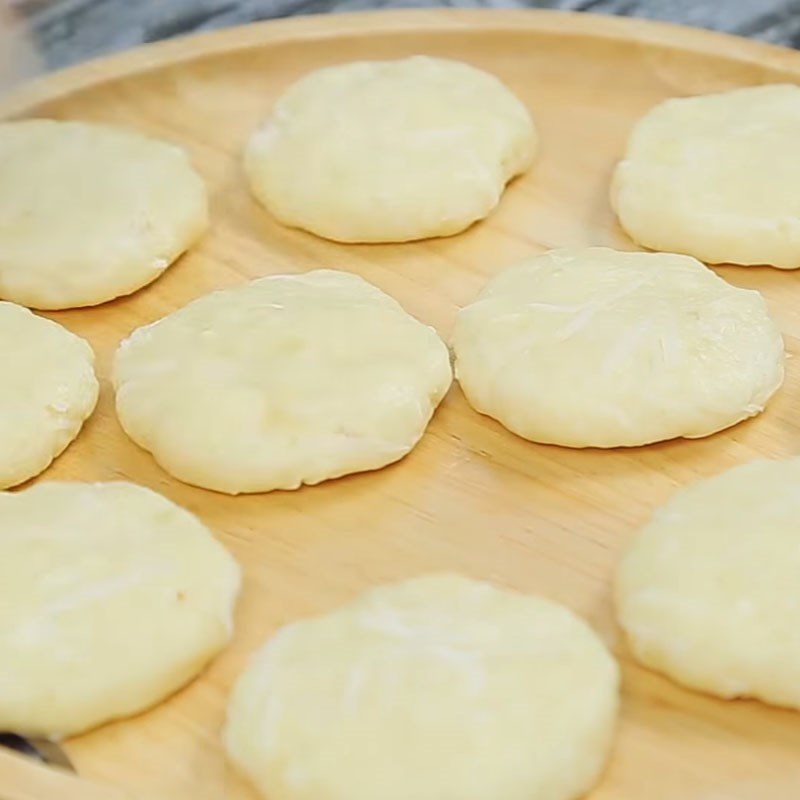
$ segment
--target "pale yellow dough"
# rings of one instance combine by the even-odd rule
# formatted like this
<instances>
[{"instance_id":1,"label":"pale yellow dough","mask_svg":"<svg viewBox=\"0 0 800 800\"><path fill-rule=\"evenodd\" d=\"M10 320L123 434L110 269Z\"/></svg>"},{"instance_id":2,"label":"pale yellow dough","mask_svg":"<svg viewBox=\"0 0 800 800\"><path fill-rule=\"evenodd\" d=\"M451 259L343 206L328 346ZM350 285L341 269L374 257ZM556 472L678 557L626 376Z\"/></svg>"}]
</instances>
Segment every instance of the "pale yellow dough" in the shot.
<instances>
[{"instance_id":1,"label":"pale yellow dough","mask_svg":"<svg viewBox=\"0 0 800 800\"><path fill-rule=\"evenodd\" d=\"M613 180L611 199L623 227L635 241L652 249L686 253L709 263L766 264L788 269L800 268L800 120L800 87L789 85L768 85L703 96L668 100L652 110L635 126L623 161L618 166Z\"/></svg>"},{"instance_id":2,"label":"pale yellow dough","mask_svg":"<svg viewBox=\"0 0 800 800\"><path fill-rule=\"evenodd\" d=\"M269 800L568 800L582 796L596 782L609 753L618 709L618 667L600 640L584 622L559 604L445 573L372 590L349 605L321 617L296 623L280 630L255 657L238 682L229 704L224 740L231 760Z\"/></svg>"},{"instance_id":3,"label":"pale yellow dough","mask_svg":"<svg viewBox=\"0 0 800 800\"><path fill-rule=\"evenodd\" d=\"M800 458L783 461L756 461L682 489L654 514L622 559L617 573L615 593L619 619L637 659L686 685L727 698L752 697L771 703L800 709L800 582L800 542L797 535L800 516Z\"/></svg>"},{"instance_id":4,"label":"pale yellow dough","mask_svg":"<svg viewBox=\"0 0 800 800\"><path fill-rule=\"evenodd\" d=\"M45 120L30 120L0 124L0 298L43 310L95 305L131 293L154 280L203 233L207 225L207 204L205 187L180 148L130 131L94 124Z\"/></svg>"},{"instance_id":5,"label":"pale yellow dough","mask_svg":"<svg viewBox=\"0 0 800 800\"><path fill-rule=\"evenodd\" d=\"M135 714L155 704L193 678L228 641L232 628L232 611L240 580L237 563L194 516L152 491L127 483L44 483L18 493L0 493L0 730L58 738L87 730L112 719Z\"/></svg>"},{"instance_id":6,"label":"pale yellow dough","mask_svg":"<svg viewBox=\"0 0 800 800\"><path fill-rule=\"evenodd\" d=\"M604 248L554 250L510 267L492 279L476 301L459 312L454 333L457 378L471 405L521 436L534 441L577 447L635 446L677 437L702 438L760 412L782 382L784 353L781 336L759 292L735 288L691 257L666 254L624 253Z\"/></svg>"},{"instance_id":7,"label":"pale yellow dough","mask_svg":"<svg viewBox=\"0 0 800 800\"><path fill-rule=\"evenodd\" d=\"M98 382L94 373L94 355L88 343L53 321L34 315L26 308L7 302L0 302L0 489L20 484L45 470L78 434L84 422L93 411L98 397Z\"/></svg>"},{"instance_id":8,"label":"pale yellow dough","mask_svg":"<svg viewBox=\"0 0 800 800\"><path fill-rule=\"evenodd\" d=\"M396 242L455 234L488 214L497 204L507 182L530 167L537 147L537 135L527 108L494 76L458 61L418 56L401 60L346 63L312 72L290 87L276 103L269 118L247 145L245 165L255 197L280 221L340 242Z\"/></svg>"},{"instance_id":9,"label":"pale yellow dough","mask_svg":"<svg viewBox=\"0 0 800 800\"><path fill-rule=\"evenodd\" d=\"M274 275L243 286L207 295L152 325L137 330L119 347L114 364L117 412L125 431L175 477L196 485L232 494L294 488L351 473L378 468L404 457L418 441L452 380L448 349L433 330L407 314L396 301L356 275L320 269L303 275Z\"/></svg>"}]
</instances>

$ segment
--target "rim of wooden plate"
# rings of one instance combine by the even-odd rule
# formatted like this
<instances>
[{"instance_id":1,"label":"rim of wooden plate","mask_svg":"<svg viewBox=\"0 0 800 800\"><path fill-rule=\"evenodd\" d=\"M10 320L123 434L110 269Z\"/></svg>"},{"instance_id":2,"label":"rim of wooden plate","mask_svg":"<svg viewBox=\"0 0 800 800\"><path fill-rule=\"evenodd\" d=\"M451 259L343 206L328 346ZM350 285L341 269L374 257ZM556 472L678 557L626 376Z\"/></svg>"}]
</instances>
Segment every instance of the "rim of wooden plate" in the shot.
<instances>
[{"instance_id":1,"label":"rim of wooden plate","mask_svg":"<svg viewBox=\"0 0 800 800\"><path fill-rule=\"evenodd\" d=\"M800 52L789 48L729 34L660 21L586 13L537 9L502 10L498 9L445 9L440 8L317 14L257 22L209 32L191 34L140 46L130 50L97 58L30 80L0 99L0 118L11 118L31 112L39 105L97 86L217 54L241 51L291 40L332 40L345 34L392 32L475 30L480 32L529 31L538 35L567 35L591 39L623 42L727 58L738 62L791 72L800 77Z\"/></svg>"}]
</instances>

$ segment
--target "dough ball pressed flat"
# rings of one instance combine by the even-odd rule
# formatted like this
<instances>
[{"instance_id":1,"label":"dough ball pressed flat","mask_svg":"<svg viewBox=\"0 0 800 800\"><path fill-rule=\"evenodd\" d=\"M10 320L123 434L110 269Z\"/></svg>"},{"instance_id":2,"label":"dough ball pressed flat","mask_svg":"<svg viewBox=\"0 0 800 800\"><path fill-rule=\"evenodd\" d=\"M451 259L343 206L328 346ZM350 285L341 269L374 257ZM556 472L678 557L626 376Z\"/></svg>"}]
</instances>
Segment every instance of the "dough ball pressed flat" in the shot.
<instances>
[{"instance_id":1,"label":"dough ball pressed flat","mask_svg":"<svg viewBox=\"0 0 800 800\"><path fill-rule=\"evenodd\" d=\"M458 61L419 56L395 61L355 62L317 70L294 84L278 100L265 124L253 135L246 149L245 166L254 195L279 221L333 240L348 242L398 242L455 234L488 215L496 206L507 182L531 166L537 146L537 134L527 108L494 76Z\"/></svg>"},{"instance_id":2,"label":"dough ball pressed flat","mask_svg":"<svg viewBox=\"0 0 800 800\"><path fill-rule=\"evenodd\" d=\"M0 489L20 484L45 470L78 434L84 422L92 413L98 397L98 383L94 371L94 354L88 343L53 321L34 315L27 309L9 302L0 302Z\"/></svg>"},{"instance_id":3,"label":"dough ball pressed flat","mask_svg":"<svg viewBox=\"0 0 800 800\"><path fill-rule=\"evenodd\" d=\"M657 511L635 540L618 567L615 591L618 615L636 659L687 686L727 698L752 697L770 703L800 709L800 636L800 546L797 539L800 516L800 458L783 461L755 461L681 490Z\"/></svg>"},{"instance_id":4,"label":"dough ball pressed flat","mask_svg":"<svg viewBox=\"0 0 800 800\"><path fill-rule=\"evenodd\" d=\"M133 440L152 453L165 470L187 483L232 494L294 488L355 472L379 468L402 458L418 441L452 380L448 350L433 330L407 314L395 300L354 274L320 269L303 275L274 275L243 286L207 295L152 325L137 330L119 348L114 365L117 411L123 427Z\"/></svg>"},{"instance_id":5,"label":"dough ball pressed flat","mask_svg":"<svg viewBox=\"0 0 800 800\"><path fill-rule=\"evenodd\" d=\"M279 631L255 657L235 687L229 706L224 739L230 759L269 800L567 800L582 796L597 780L610 750L618 707L618 666L599 639L585 623L561 605L453 575L427 576L372 590L349 605L324 616L292 624Z\"/></svg>"},{"instance_id":6,"label":"dough ball pressed flat","mask_svg":"<svg viewBox=\"0 0 800 800\"><path fill-rule=\"evenodd\" d=\"M95 305L133 292L154 280L201 235L207 225L207 204L205 187L180 148L136 133L96 124L42 120L32 120L0 124L0 298L43 310Z\"/></svg>"},{"instance_id":7,"label":"dough ball pressed flat","mask_svg":"<svg viewBox=\"0 0 800 800\"><path fill-rule=\"evenodd\" d=\"M135 714L155 704L193 678L228 641L232 627L232 611L240 581L237 563L194 516L152 491L127 483L44 483L18 493L0 493L0 583L3 601L0 605L0 730L58 738L84 731L113 719Z\"/></svg>"},{"instance_id":8,"label":"dough ball pressed flat","mask_svg":"<svg viewBox=\"0 0 800 800\"><path fill-rule=\"evenodd\" d=\"M612 185L612 202L623 228L637 242L652 249L686 253L709 263L766 264L789 269L800 268L800 119L800 87L789 85L768 85L697 97L667 100L648 113L634 128L624 160L618 165Z\"/></svg>"},{"instance_id":9,"label":"dough ball pressed flat","mask_svg":"<svg viewBox=\"0 0 800 800\"><path fill-rule=\"evenodd\" d=\"M515 265L492 279L476 301L459 312L455 329L456 375L471 405L528 440L577 447L635 446L678 437L694 438L709 435L760 412L783 381L783 342L760 293L733 287L692 258L669 254L625 253L603 248L555 250Z\"/></svg>"}]
</instances>

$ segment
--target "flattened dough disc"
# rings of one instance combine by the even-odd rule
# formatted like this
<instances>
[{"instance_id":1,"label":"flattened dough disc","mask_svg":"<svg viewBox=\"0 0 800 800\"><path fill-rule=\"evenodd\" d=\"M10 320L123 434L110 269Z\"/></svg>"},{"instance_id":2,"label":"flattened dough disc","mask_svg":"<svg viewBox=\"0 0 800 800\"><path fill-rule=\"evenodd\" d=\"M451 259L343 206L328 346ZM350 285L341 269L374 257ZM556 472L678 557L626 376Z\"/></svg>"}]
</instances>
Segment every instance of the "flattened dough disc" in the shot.
<instances>
[{"instance_id":1,"label":"flattened dough disc","mask_svg":"<svg viewBox=\"0 0 800 800\"><path fill-rule=\"evenodd\" d=\"M51 320L35 315L25 308L8 302L0 302L0 489L17 485L42 472L77 436L84 422L93 411L98 397L98 383L94 371L94 354L88 343Z\"/></svg>"},{"instance_id":2,"label":"flattened dough disc","mask_svg":"<svg viewBox=\"0 0 800 800\"><path fill-rule=\"evenodd\" d=\"M18 493L0 493L0 583L3 601L0 605L0 729L33 736L60 737L75 734L117 718L138 713L165 698L195 676L227 642L232 632L232 612L240 581L238 565L197 518L156 493L139 486L121 483L42 483Z\"/></svg>"},{"instance_id":3,"label":"flattened dough disc","mask_svg":"<svg viewBox=\"0 0 800 800\"><path fill-rule=\"evenodd\" d=\"M265 124L253 136L246 150L245 165L255 197L281 222L342 242L397 242L455 234L488 214L497 204L507 182L530 167L537 147L537 135L528 110L496 77L461 62L418 56L395 61L355 62L317 70L291 86L277 102Z\"/></svg>"},{"instance_id":4,"label":"flattened dough disc","mask_svg":"<svg viewBox=\"0 0 800 800\"><path fill-rule=\"evenodd\" d=\"M236 686L229 707L225 740L230 757L269 800L524 800L572 800L584 794L598 778L610 749L618 706L618 667L599 639L584 622L559 604L453 575L432 575L376 589L334 612L285 627L260 651Z\"/></svg>"},{"instance_id":5,"label":"flattened dough disc","mask_svg":"<svg viewBox=\"0 0 800 800\"><path fill-rule=\"evenodd\" d=\"M672 99L655 106L633 129L624 159L618 166L613 180L611 198L622 226L636 242L652 249L689 254L709 263L766 264L788 269L800 268L800 120L800 87L789 85L768 85L697 97Z\"/></svg>"},{"instance_id":6,"label":"flattened dough disc","mask_svg":"<svg viewBox=\"0 0 800 800\"><path fill-rule=\"evenodd\" d=\"M800 515L800 458L783 461L754 461L678 491L662 508L658 509L624 556L617 571L615 591L618 615L635 655L641 662L690 687L727 698L752 697L771 703L800 709L800 636L800 545L797 538Z\"/></svg>"},{"instance_id":7,"label":"flattened dough disc","mask_svg":"<svg viewBox=\"0 0 800 800\"><path fill-rule=\"evenodd\" d=\"M634 446L679 437L703 437L759 413L783 381L783 342L760 293L731 286L693 258L669 254L625 253L603 248L555 250L514 265L493 278L475 302L460 311L454 333L457 377L471 405L521 436L534 441L578 447Z\"/></svg>"},{"instance_id":8,"label":"flattened dough disc","mask_svg":"<svg viewBox=\"0 0 800 800\"><path fill-rule=\"evenodd\" d=\"M354 274L320 269L303 275L278 275L207 295L152 325L137 330L120 347L113 367L117 409L122 425L133 440L151 452L167 471L188 483L233 494L295 488L354 472L376 469L404 457L417 443L452 379L448 349L433 330L407 314L395 300Z\"/></svg>"},{"instance_id":9,"label":"flattened dough disc","mask_svg":"<svg viewBox=\"0 0 800 800\"><path fill-rule=\"evenodd\" d=\"M46 120L29 120L0 124L0 298L41 309L60 309L95 305L133 292L155 279L202 234L207 225L207 204L205 187L180 148L134 132L95 124Z\"/></svg>"}]
</instances>

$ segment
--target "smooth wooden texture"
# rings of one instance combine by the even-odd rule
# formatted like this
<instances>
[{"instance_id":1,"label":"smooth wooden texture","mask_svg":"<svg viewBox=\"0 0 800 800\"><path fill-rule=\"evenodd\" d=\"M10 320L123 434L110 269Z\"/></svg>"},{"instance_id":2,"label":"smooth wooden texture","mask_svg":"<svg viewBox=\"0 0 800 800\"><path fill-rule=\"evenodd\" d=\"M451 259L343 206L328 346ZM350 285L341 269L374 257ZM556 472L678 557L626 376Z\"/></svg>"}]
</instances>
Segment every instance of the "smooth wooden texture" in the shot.
<instances>
[{"instance_id":1,"label":"smooth wooden texture","mask_svg":"<svg viewBox=\"0 0 800 800\"><path fill-rule=\"evenodd\" d=\"M201 294L266 274L325 266L354 271L398 298L408 310L448 337L457 308L471 300L489 276L520 258L559 245L601 244L632 248L615 223L607 198L608 178L633 123L651 106L665 98L773 81L800 81L800 54L702 31L629 20L538 12L416 11L299 19L265 24L161 44L47 78L6 101L1 113L106 121L131 126L185 145L207 182L212 196L212 229L200 245L148 289L102 307L51 315L95 346L102 385L100 406L80 437L41 479L106 480L124 478L149 486L197 513L235 554L247 573L233 644L198 681L156 709L67 742L66 749L82 775L115 783L143 796L185 800L253 800L254 795L226 765L219 739L226 695L250 653L281 624L334 607L370 585L434 570L454 570L560 600L587 618L619 655L624 669L624 696L617 748L593 800L789 800L800 797L800 714L751 702L725 702L682 689L632 663L613 621L608 583L620 549L637 528L678 486L760 456L786 456L800 452L800 361L790 359L784 387L761 417L709 438L620 451L577 451L525 442L470 409L454 385L416 451L388 469L289 492L231 498L173 481L123 435L113 412L108 366L115 347L133 328L161 317ZM310 69L351 59L400 57L417 52L463 59L499 75L533 110L542 138L536 167L508 189L496 214L460 236L397 246L343 246L280 226L250 198L239 164L241 145L283 89ZM788 350L797 353L800 330L800 274L761 268L723 268L718 272L733 283L762 290L785 335Z\"/></svg>"},{"instance_id":2,"label":"smooth wooden texture","mask_svg":"<svg viewBox=\"0 0 800 800\"><path fill-rule=\"evenodd\" d=\"M4 748L0 748L0 800L41 800L46 797L55 800L135 800L132 796L120 788L96 783L57 768L45 766L26 756L22 756Z\"/></svg>"}]
</instances>

